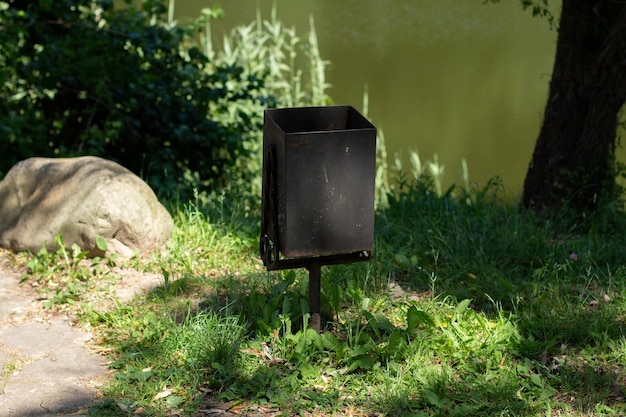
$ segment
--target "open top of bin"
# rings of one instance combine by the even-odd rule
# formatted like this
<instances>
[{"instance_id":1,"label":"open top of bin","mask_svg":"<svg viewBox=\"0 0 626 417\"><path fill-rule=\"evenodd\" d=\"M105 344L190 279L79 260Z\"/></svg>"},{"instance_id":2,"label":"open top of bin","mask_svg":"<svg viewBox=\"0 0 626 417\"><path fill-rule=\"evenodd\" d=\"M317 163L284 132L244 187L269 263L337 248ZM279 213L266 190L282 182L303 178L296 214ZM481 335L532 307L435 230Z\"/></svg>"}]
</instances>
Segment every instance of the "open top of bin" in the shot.
<instances>
[{"instance_id":1,"label":"open top of bin","mask_svg":"<svg viewBox=\"0 0 626 417\"><path fill-rule=\"evenodd\" d=\"M332 131L336 131L360 129L376 129L373 125L355 109L351 106L328 106L324 107L312 107L273 109L265 111L266 116L275 123L278 128L282 130L285 134L304 133L316 133Z\"/></svg>"}]
</instances>

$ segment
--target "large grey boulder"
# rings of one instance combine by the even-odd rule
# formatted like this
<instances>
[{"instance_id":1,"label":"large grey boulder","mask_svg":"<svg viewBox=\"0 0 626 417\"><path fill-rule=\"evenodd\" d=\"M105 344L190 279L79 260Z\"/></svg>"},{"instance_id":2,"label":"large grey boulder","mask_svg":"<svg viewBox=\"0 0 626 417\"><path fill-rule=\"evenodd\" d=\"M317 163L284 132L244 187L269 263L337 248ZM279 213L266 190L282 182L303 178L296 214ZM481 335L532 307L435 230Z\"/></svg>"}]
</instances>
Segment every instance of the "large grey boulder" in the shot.
<instances>
[{"instance_id":1,"label":"large grey boulder","mask_svg":"<svg viewBox=\"0 0 626 417\"><path fill-rule=\"evenodd\" d=\"M99 236L107 241L107 250L127 258L137 252L143 254L159 249L169 238L173 228L173 221L166 209L160 204L151 188L142 180L130 171L116 163L98 157L79 157L66 159L32 158L20 162L11 169L0 183L0 246L15 251L30 251L36 253L45 245L49 250L56 250L55 238L60 234L68 247L75 243L92 255L103 255L96 247L96 240Z\"/></svg>"}]
</instances>

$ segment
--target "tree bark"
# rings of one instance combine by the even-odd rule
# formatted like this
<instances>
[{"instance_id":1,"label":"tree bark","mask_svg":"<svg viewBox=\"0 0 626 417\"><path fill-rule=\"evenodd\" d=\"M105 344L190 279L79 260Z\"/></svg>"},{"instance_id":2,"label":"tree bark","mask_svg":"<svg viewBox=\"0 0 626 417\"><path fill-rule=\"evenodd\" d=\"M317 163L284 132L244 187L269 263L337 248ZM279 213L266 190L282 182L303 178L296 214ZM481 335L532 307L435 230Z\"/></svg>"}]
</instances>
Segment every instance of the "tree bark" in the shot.
<instances>
[{"instance_id":1,"label":"tree bark","mask_svg":"<svg viewBox=\"0 0 626 417\"><path fill-rule=\"evenodd\" d=\"M555 216L566 206L581 214L596 210L604 197L612 197L615 192L615 157L616 137L619 115L626 99L626 3L622 0L563 0L554 66L544 118L524 184L522 206L533 210L543 217Z\"/></svg>"}]
</instances>

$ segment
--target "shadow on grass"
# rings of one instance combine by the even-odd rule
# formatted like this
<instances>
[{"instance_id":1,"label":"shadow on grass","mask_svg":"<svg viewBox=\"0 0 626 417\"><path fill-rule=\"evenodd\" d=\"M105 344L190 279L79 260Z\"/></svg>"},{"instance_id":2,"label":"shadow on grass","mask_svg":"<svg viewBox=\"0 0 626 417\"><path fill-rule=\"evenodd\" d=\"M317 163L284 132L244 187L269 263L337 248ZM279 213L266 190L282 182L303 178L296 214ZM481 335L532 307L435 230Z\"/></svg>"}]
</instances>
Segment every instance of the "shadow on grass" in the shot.
<instances>
[{"instance_id":1,"label":"shadow on grass","mask_svg":"<svg viewBox=\"0 0 626 417\"><path fill-rule=\"evenodd\" d=\"M287 316L297 325L308 309L304 270L269 274L262 272L241 276L189 277L171 282L153 291L152 297L183 308L173 308L179 323L186 317L210 312L222 316L236 316L248 331L239 349L239 360L221 364L217 361L209 364L194 386L190 387L196 400L202 397L200 409L231 411L250 416L287 415L427 415L431 416L446 415L480 416L493 415L533 415L544 413L548 407L576 415L623 411L625 373L619 357L626 354L624 336L626 329L623 301L617 297L599 303L587 286L568 283L553 284L548 281L517 288L510 286L503 297L475 303L471 308L488 316L496 315L498 308L514 313L521 340L510 342L508 349L520 365L491 374L488 378L478 378L482 364L472 364L477 367L468 380L464 369L437 367L437 351L431 352L430 373L426 379L415 369L393 370L393 362L381 362L376 370L357 369L350 371L338 369L334 351L315 352L308 357L306 342L294 353L296 346L281 350L279 344ZM439 280L435 290L443 296L461 299L473 294L488 294L494 289L494 282L473 281L473 288L463 288ZM420 294L432 290L431 283L424 279L400 283L406 293ZM322 280L346 279L354 270L329 272ZM152 354L156 357L165 353L156 349ZM324 332L334 332L329 322ZM516 295L518 302L511 303L511 295ZM466 366L465 359L460 359L458 366ZM292 333L297 332L302 327L292 326ZM402 358L404 368L411 358Z\"/></svg>"},{"instance_id":2,"label":"shadow on grass","mask_svg":"<svg viewBox=\"0 0 626 417\"><path fill-rule=\"evenodd\" d=\"M348 370L347 364L338 365L337 358L340 352L315 348L315 342L295 334L301 327L294 325L285 338L285 316L293 317L295 322L302 319L307 310L306 283L300 280L300 271L271 275L265 273L253 274L246 277L218 277L219 287L205 292L205 299L193 309L193 314L211 311L218 314L239 316L241 323L248 323L250 345L242 344L240 360L224 366L216 362L204 376L201 388L207 391L198 410L220 410L225 413L234 410L247 416L290 415L312 415L321 416L340 415L387 416L406 415L529 415L537 411L535 403L522 397L516 375L505 375L498 379L477 381L465 381L457 375L450 374L436 364L436 352L432 352L432 364L427 378L420 374L421 369L401 370L398 364L384 363L376 365L374 369L360 369ZM155 289L154 297L167 297L170 302L183 304L185 300L197 294L199 284L186 283L173 294L165 288ZM334 330L328 322L324 331L331 334ZM292 343L286 348L280 346L290 338ZM198 411L195 416L203 416L202 411ZM346 334L336 336L345 340ZM389 384L386 378L395 382Z\"/></svg>"},{"instance_id":3,"label":"shadow on grass","mask_svg":"<svg viewBox=\"0 0 626 417\"><path fill-rule=\"evenodd\" d=\"M350 392L343 386L332 388L322 387L309 381L297 370L289 370L289 366L278 366L274 367L262 366L254 372L236 381L219 394L211 393L202 401L208 408L228 410L235 404L238 411L247 416L266 416L275 413L284 416L304 415L309 416L344 416L348 415L361 416L447 416L534 415L539 409L530 402L520 398L519 388L513 381L509 382L496 381L478 384L466 384L462 381L452 381L446 376L434 379L429 385L415 381L406 387L389 390L380 382L369 382L367 375L348 375L343 378L347 381L358 378L363 380L362 392L356 391ZM289 381L290 390L285 389L285 381Z\"/></svg>"}]
</instances>

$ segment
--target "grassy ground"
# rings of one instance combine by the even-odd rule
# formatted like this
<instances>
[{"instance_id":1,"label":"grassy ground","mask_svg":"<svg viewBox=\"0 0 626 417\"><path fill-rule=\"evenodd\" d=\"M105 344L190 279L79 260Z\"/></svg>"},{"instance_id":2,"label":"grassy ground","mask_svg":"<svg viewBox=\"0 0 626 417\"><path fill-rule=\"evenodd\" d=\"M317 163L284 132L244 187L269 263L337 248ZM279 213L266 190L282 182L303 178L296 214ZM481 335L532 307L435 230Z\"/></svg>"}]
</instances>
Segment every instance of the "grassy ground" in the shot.
<instances>
[{"instance_id":1,"label":"grassy ground","mask_svg":"<svg viewBox=\"0 0 626 417\"><path fill-rule=\"evenodd\" d=\"M42 254L17 259L30 269L25 279L36 282L47 295L49 308L72 311L98 334L98 349L109 356L114 374L104 389L103 400L89 411L96 416L226 415L226 411L245 415L387 416L576 416L623 415L626 411L626 302L622 297L626 286L624 215L610 207L596 218L575 222L565 212L558 224L540 222L502 199L504 188L498 183L439 196L427 182L399 185L386 206L376 212L376 256L374 261L322 268L323 332L319 334L308 328L307 271L266 272L258 259L258 214L239 199L198 199L172 208L177 228L168 249L154 258L127 262L124 267L163 274L163 284L148 295L102 309L86 299L102 281L114 284L120 261L106 259L86 265L80 254Z\"/></svg>"}]
</instances>

